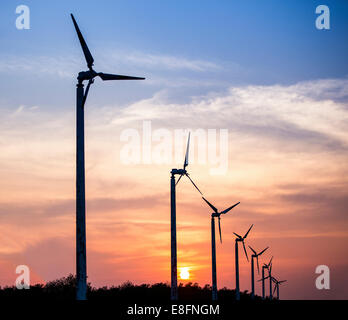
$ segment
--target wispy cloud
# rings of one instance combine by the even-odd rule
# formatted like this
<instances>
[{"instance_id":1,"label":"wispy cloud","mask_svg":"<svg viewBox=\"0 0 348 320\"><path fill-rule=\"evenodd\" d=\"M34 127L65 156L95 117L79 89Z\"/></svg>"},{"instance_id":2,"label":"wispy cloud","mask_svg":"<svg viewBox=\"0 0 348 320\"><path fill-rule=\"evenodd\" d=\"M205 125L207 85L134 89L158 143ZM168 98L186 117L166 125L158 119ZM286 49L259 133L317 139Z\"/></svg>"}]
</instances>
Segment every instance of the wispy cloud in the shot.
<instances>
[{"instance_id":1,"label":"wispy cloud","mask_svg":"<svg viewBox=\"0 0 348 320\"><path fill-rule=\"evenodd\" d=\"M138 52L125 53L112 51L106 54L105 52L101 53L98 60L96 57L96 67L99 71L112 70L117 67L120 68L129 67L132 71L135 67L141 70L149 70L153 73L159 72L164 70L169 71L185 71L201 72L221 70L221 67L216 63L208 61L196 59L192 59L185 57L180 57L162 54L153 54ZM83 55L79 57L67 54L63 56L37 56L15 55L2 55L0 61L0 72L13 73L21 73L25 72L34 74L53 75L63 78L74 77L81 67L85 65Z\"/></svg>"},{"instance_id":2,"label":"wispy cloud","mask_svg":"<svg viewBox=\"0 0 348 320\"><path fill-rule=\"evenodd\" d=\"M169 102L166 98L166 91L159 92L150 98L139 101L123 108L115 117L112 123L133 126L141 120L154 120L158 126L173 127L173 118L183 126L204 128L208 127L229 128L239 135L247 134L257 137L262 136L267 139L275 141L281 141L283 148L295 147L305 143L312 148L343 149L348 147L347 131L348 125L348 114L346 108L347 102L336 101L337 96L331 91L341 92L340 96L344 99L344 93L348 88L348 81L335 79L298 83L294 85L286 86L275 85L261 86L231 87L225 94L203 96L195 98L189 103L180 104L173 102Z\"/></svg>"},{"instance_id":3,"label":"wispy cloud","mask_svg":"<svg viewBox=\"0 0 348 320\"><path fill-rule=\"evenodd\" d=\"M185 57L181 57L169 55L161 54L154 54L139 52L124 53L118 52L112 52L106 55L108 63L116 65L123 64L133 65L139 67L143 69L160 70L187 70L201 72L205 71L220 70L221 66L216 63L208 61L196 59L192 59Z\"/></svg>"},{"instance_id":4,"label":"wispy cloud","mask_svg":"<svg viewBox=\"0 0 348 320\"><path fill-rule=\"evenodd\" d=\"M19 56L2 55L0 61L0 72L15 74L20 73L29 73L35 75L46 75L57 76L61 78L74 77L79 67L80 63L78 59L71 56L54 57L44 56Z\"/></svg>"}]
</instances>

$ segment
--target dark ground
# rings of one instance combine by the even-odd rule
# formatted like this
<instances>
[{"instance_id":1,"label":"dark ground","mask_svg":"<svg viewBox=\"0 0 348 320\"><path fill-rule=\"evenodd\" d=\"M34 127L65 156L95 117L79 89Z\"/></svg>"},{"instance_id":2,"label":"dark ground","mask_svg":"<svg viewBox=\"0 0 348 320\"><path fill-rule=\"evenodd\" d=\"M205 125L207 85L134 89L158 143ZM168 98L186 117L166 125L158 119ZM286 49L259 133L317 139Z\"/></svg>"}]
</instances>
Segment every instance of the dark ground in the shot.
<instances>
[{"instance_id":1,"label":"dark ground","mask_svg":"<svg viewBox=\"0 0 348 320\"><path fill-rule=\"evenodd\" d=\"M347 301L293 301L263 300L257 295L253 301L248 292L241 292L241 301L235 301L235 291L225 288L219 290L217 303L212 303L211 296L211 287L208 285L201 287L193 283L179 286L179 301L171 304L170 297L170 285L166 283L135 285L129 281L119 286L112 287L94 288L88 285L88 303L75 301L75 285L76 281L73 275L43 284L32 285L28 290L19 290L14 287L8 287L0 288L0 304L3 315L8 311L12 318L21 317L30 313L35 315L35 318L42 318L47 319L58 318L62 320L70 319L74 313L78 318L103 319L107 318L140 320L145 319L176 319L180 320L201 319L256 319L253 317L271 319L283 317L287 317L292 319L322 317L324 313L344 310L346 312L348 305ZM200 314L193 314L189 312L185 314L173 314L172 309L173 304L183 306L192 305L200 309ZM161 307L161 312L157 317L153 314L129 314L129 310L137 308L152 307ZM219 305L219 314L202 314L204 310L211 306L215 308Z\"/></svg>"},{"instance_id":2,"label":"dark ground","mask_svg":"<svg viewBox=\"0 0 348 320\"><path fill-rule=\"evenodd\" d=\"M88 284L88 300L105 300L110 299L115 300L121 303L132 303L136 302L145 303L156 303L161 304L170 303L170 287L168 283L163 283L135 285L130 282L126 282L121 285L109 287L95 288ZM19 290L15 287L8 287L0 288L0 299L13 298L42 299L57 300L75 300L76 278L72 275L65 277L44 284L37 284L32 286L28 289ZM180 302L201 303L211 303L211 298L212 294L210 285L206 285L202 288L196 283L189 283L184 285L180 284L178 291ZM219 302L224 303L232 303L235 299L235 290L223 288L218 291ZM250 301L252 296L246 291L241 292L241 301ZM262 301L260 297L256 296L254 301Z\"/></svg>"}]
</instances>

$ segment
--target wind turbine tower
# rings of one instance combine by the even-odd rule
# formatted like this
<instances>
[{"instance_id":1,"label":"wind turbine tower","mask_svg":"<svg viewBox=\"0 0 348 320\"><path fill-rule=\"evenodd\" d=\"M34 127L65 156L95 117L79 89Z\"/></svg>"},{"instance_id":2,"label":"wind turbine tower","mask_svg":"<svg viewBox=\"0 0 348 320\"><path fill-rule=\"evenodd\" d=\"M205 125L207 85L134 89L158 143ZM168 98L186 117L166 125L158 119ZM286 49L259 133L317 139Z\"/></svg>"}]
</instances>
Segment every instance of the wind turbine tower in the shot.
<instances>
[{"instance_id":1,"label":"wind turbine tower","mask_svg":"<svg viewBox=\"0 0 348 320\"><path fill-rule=\"evenodd\" d=\"M211 215L211 236L212 258L212 300L215 301L217 300L217 282L216 261L216 254L215 233L215 220L216 216L218 219L219 233L220 237L220 241L222 244L221 230L220 215L228 213L231 209L240 204L240 202L239 202L224 210L218 213L218 209L214 206L207 200L203 197L202 196L203 199L210 207L214 212Z\"/></svg>"},{"instance_id":2,"label":"wind turbine tower","mask_svg":"<svg viewBox=\"0 0 348 320\"><path fill-rule=\"evenodd\" d=\"M251 226L244 236L243 237L239 235L236 233L234 233L236 237L235 242L235 263L236 283L236 300L239 301L240 299L240 295L239 276L239 264L238 247L238 243L241 242L242 242L244 250L247 260L248 262L248 255L245 247L245 243L244 241L248 235L253 226L252 224Z\"/></svg>"},{"instance_id":3,"label":"wind turbine tower","mask_svg":"<svg viewBox=\"0 0 348 320\"><path fill-rule=\"evenodd\" d=\"M258 253L251 247L249 246L253 253L251 261L251 285L252 289L251 298L254 299L255 295L255 288L254 271L254 259L256 259L257 263L258 274L259 272L259 264L258 257L262 255L269 247L266 247L265 249Z\"/></svg>"},{"instance_id":4,"label":"wind turbine tower","mask_svg":"<svg viewBox=\"0 0 348 320\"><path fill-rule=\"evenodd\" d=\"M271 278L274 283L275 283L275 287L273 292L273 296L276 290L277 294L277 298L279 301L279 285L287 281L288 280L284 280L278 281L276 278L272 277Z\"/></svg>"},{"instance_id":5,"label":"wind turbine tower","mask_svg":"<svg viewBox=\"0 0 348 320\"><path fill-rule=\"evenodd\" d=\"M189 163L189 153L190 133L189 133L184 164L182 169L171 169L171 180L170 185L171 195L170 199L171 203L171 300L174 301L178 299L177 280L177 247L176 224L176 186L179 182L182 176L186 176L191 182L198 191L202 196L202 193L190 177L186 169ZM175 175L180 175L176 183L175 179Z\"/></svg>"},{"instance_id":6,"label":"wind turbine tower","mask_svg":"<svg viewBox=\"0 0 348 320\"><path fill-rule=\"evenodd\" d=\"M271 301L273 297L272 288L272 271L273 263L271 260L268 268L269 287L269 291L270 289L269 297Z\"/></svg>"},{"instance_id":7,"label":"wind turbine tower","mask_svg":"<svg viewBox=\"0 0 348 320\"><path fill-rule=\"evenodd\" d=\"M262 297L264 300L266 296L265 295L265 280L269 278L269 276L265 277L265 270L268 270L269 273L269 269L270 270L273 258L273 255L272 258L271 258L269 263L267 264L264 263L262 267L262 279L258 280L261 281L262 281Z\"/></svg>"},{"instance_id":8,"label":"wind turbine tower","mask_svg":"<svg viewBox=\"0 0 348 320\"><path fill-rule=\"evenodd\" d=\"M144 80L144 78L119 75L102 73L95 72L93 68L94 60L85 41L73 15L71 13L71 17L76 31L87 63L88 71L83 71L79 72L77 79L78 80L76 92L76 273L77 279L76 300L86 300L87 298L86 243L85 192L85 163L84 140L84 107L90 87L93 82L95 77L99 76L103 81L108 80ZM89 80L85 91L83 82Z\"/></svg>"}]
</instances>

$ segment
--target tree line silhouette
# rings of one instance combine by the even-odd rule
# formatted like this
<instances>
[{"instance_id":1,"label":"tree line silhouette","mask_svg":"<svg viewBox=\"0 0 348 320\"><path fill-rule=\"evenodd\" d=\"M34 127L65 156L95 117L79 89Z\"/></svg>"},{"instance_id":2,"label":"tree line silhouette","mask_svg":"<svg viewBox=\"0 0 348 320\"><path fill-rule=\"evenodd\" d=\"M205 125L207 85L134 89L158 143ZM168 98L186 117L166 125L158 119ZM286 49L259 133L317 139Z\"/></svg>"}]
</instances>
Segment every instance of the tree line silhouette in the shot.
<instances>
[{"instance_id":1,"label":"tree line silhouette","mask_svg":"<svg viewBox=\"0 0 348 320\"><path fill-rule=\"evenodd\" d=\"M145 303L149 302L154 303L170 303L170 283L143 284L137 285L127 281L120 285L108 287L106 286L98 288L94 287L89 282L87 285L87 295L89 300L107 300L109 299L116 300L121 303ZM76 276L69 274L68 276L60 278L56 280L50 281L45 284L37 284L30 286L30 289L18 289L14 286L0 287L0 300L6 298L11 298L42 299L75 300L76 296ZM178 287L180 302L211 302L211 295L212 289L210 285L200 286L197 283L189 282L185 284L180 283ZM224 303L230 303L236 300L236 291L225 287L218 291L219 297L219 302ZM241 293L241 300L247 301L251 299L251 294L246 290ZM255 296L255 300L262 300L260 296Z\"/></svg>"}]
</instances>

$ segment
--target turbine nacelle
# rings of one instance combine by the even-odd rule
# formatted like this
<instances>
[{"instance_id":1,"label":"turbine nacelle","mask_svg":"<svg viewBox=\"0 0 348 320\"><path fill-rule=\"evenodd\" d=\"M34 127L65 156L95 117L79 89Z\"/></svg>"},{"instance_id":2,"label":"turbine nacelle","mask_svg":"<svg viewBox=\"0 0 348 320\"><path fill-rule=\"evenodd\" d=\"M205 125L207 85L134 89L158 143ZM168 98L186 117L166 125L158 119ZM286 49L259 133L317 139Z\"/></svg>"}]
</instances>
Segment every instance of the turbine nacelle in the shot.
<instances>
[{"instance_id":1,"label":"turbine nacelle","mask_svg":"<svg viewBox=\"0 0 348 320\"><path fill-rule=\"evenodd\" d=\"M187 173L188 172L184 169L172 169L171 174L176 175L186 175Z\"/></svg>"},{"instance_id":2,"label":"turbine nacelle","mask_svg":"<svg viewBox=\"0 0 348 320\"><path fill-rule=\"evenodd\" d=\"M219 218L221 214L222 213L216 213L214 212L210 214L212 215L210 216L214 217L218 217Z\"/></svg>"},{"instance_id":3,"label":"turbine nacelle","mask_svg":"<svg viewBox=\"0 0 348 320\"><path fill-rule=\"evenodd\" d=\"M97 76L98 75L93 69L88 71L83 71L79 72L78 76L77 78L79 82L81 82L87 80L91 80Z\"/></svg>"}]
</instances>

